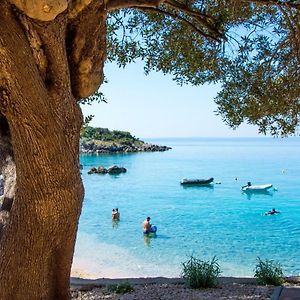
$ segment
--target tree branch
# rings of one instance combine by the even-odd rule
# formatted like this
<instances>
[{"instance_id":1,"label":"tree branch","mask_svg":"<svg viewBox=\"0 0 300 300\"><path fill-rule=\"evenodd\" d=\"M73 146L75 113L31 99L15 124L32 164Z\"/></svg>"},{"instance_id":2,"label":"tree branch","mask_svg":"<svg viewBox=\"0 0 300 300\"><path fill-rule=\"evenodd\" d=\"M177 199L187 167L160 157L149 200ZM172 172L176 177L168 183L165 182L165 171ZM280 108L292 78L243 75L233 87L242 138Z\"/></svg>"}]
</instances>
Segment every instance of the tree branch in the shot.
<instances>
[{"instance_id":1,"label":"tree branch","mask_svg":"<svg viewBox=\"0 0 300 300\"><path fill-rule=\"evenodd\" d=\"M171 8L176 10L180 12L184 12L188 17L190 17L200 24L207 28L208 31L214 35L218 37L223 37L223 33L218 30L214 23L215 23L215 19L211 16L207 14L205 14L199 11L192 10L186 5L180 3L174 0L164 0L164 4L165 4Z\"/></svg>"},{"instance_id":2,"label":"tree branch","mask_svg":"<svg viewBox=\"0 0 300 300\"><path fill-rule=\"evenodd\" d=\"M110 11L122 8L133 8L155 12L171 16L187 24L197 32L205 37L208 37L218 41L225 35L220 31L215 24L215 19L210 15L203 13L200 11L192 10L187 4L183 4L175 0L109 0L106 5L107 10ZM206 29L210 34L199 28L200 26Z\"/></svg>"},{"instance_id":3,"label":"tree branch","mask_svg":"<svg viewBox=\"0 0 300 300\"><path fill-rule=\"evenodd\" d=\"M148 8L157 8L160 4L164 2L164 0L108 0L106 4L106 9L109 11L125 8L131 8L136 7L143 8L141 7Z\"/></svg>"},{"instance_id":4,"label":"tree branch","mask_svg":"<svg viewBox=\"0 0 300 300\"><path fill-rule=\"evenodd\" d=\"M196 32L205 37L208 38L212 39L216 41L220 41L220 39L218 39L214 36L206 33L202 30L194 25L194 24L180 16L176 14L174 14L170 12L164 11L158 8L159 9L149 8L144 8L139 7L135 8L143 11L146 11L158 13L165 15L170 16L173 18L177 19L182 22L187 24L189 26Z\"/></svg>"},{"instance_id":5,"label":"tree branch","mask_svg":"<svg viewBox=\"0 0 300 300\"><path fill-rule=\"evenodd\" d=\"M241 0L241 2L250 3L254 3L258 5L271 5L289 7L291 8L300 9L300 3L298 2L291 1L273 0Z\"/></svg>"},{"instance_id":6,"label":"tree branch","mask_svg":"<svg viewBox=\"0 0 300 300\"><path fill-rule=\"evenodd\" d=\"M186 13L190 15L198 18L209 19L212 21L214 21L214 20L210 15L203 13L199 11L195 11L190 9L190 8L187 4L183 4L175 0L164 0L164 4L166 4L176 9Z\"/></svg>"}]
</instances>

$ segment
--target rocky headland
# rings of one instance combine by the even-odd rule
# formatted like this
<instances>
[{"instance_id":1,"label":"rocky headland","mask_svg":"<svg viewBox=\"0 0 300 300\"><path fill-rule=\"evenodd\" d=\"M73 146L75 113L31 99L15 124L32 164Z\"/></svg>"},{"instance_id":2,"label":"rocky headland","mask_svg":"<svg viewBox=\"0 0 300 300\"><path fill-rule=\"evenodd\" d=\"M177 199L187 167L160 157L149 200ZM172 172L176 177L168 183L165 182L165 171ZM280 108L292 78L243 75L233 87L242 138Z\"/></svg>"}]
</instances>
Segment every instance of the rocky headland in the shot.
<instances>
[{"instance_id":1,"label":"rocky headland","mask_svg":"<svg viewBox=\"0 0 300 300\"><path fill-rule=\"evenodd\" d=\"M142 152L147 152L166 151L172 148L171 147L158 145L147 143L131 135L129 132L113 130L113 131L103 128L95 128L88 126L83 129L81 134L80 149L80 153L100 154L105 153L119 153Z\"/></svg>"}]
</instances>

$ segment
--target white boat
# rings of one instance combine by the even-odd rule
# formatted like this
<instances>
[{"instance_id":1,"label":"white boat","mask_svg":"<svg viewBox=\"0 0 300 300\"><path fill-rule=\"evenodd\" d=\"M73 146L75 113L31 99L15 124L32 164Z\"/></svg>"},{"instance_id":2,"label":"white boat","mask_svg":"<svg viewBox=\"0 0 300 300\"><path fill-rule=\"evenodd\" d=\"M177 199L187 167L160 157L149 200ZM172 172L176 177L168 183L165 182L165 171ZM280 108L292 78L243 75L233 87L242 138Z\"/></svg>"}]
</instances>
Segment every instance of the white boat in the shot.
<instances>
[{"instance_id":1,"label":"white boat","mask_svg":"<svg viewBox=\"0 0 300 300\"><path fill-rule=\"evenodd\" d=\"M261 185L251 185L243 186L242 189L244 191L254 192L265 191L269 190L274 185L270 184L265 184Z\"/></svg>"}]
</instances>

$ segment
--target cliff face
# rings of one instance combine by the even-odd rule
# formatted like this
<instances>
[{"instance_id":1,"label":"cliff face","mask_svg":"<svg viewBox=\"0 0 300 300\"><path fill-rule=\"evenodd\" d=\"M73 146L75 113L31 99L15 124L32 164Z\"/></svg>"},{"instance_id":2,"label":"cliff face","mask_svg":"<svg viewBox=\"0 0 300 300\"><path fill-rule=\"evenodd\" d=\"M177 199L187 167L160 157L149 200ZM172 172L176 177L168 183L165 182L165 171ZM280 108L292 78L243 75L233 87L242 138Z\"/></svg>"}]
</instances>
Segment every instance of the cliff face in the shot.
<instances>
[{"instance_id":1,"label":"cliff face","mask_svg":"<svg viewBox=\"0 0 300 300\"><path fill-rule=\"evenodd\" d=\"M117 153L140 152L144 152L165 151L171 149L170 147L157 145L146 143L137 138L133 136L128 132L122 131L111 131L107 129L103 128L94 128L89 126L84 128L81 135L80 152L83 153Z\"/></svg>"}]
</instances>

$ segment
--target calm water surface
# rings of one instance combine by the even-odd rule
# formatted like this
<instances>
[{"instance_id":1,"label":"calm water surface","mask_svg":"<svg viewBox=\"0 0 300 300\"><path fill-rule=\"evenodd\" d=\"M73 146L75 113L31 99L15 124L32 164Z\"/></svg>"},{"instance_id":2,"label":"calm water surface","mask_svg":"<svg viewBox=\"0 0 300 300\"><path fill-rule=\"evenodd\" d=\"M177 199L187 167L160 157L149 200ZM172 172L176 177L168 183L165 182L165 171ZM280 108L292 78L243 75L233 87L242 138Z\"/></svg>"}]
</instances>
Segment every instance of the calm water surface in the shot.
<instances>
[{"instance_id":1,"label":"calm water surface","mask_svg":"<svg viewBox=\"0 0 300 300\"><path fill-rule=\"evenodd\" d=\"M160 276L179 277L182 263L192 254L204 259L210 259L216 255L223 271L222 276L252 276L257 257L279 260L286 274L299 274L300 260L299 252L300 240L300 165L299 154L300 138L276 139L269 138L235 139L206 139L179 139L151 140L150 142L171 146L172 150L166 152L107 155L82 155L81 161L83 165L82 176L86 192L76 246L73 268L97 277L129 277ZM101 165L107 167L115 164L127 168L127 173L116 176L106 175L87 175L88 170L92 167ZM272 183L278 190L265 194L244 194L240 188L248 181L257 184ZM216 184L211 188L205 187L183 187L178 182L183 178L208 178L214 176ZM141 223L147 216L151 216L151 220L158 228L157 238L145 238L142 233ZM111 222L111 209L118 206L122 219L117 225ZM274 216L264 216L264 212L274 207L282 213Z\"/></svg>"}]
</instances>

